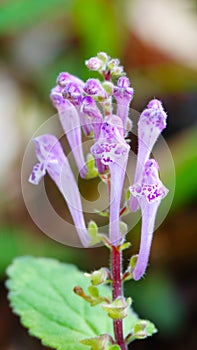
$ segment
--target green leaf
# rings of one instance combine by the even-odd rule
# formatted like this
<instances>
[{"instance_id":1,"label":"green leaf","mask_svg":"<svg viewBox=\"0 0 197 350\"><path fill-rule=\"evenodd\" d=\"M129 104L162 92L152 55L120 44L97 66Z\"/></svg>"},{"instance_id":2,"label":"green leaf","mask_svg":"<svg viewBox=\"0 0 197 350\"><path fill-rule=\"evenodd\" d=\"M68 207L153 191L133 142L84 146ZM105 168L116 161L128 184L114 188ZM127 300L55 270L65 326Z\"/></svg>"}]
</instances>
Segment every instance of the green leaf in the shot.
<instances>
[{"instance_id":1,"label":"green leaf","mask_svg":"<svg viewBox=\"0 0 197 350\"><path fill-rule=\"evenodd\" d=\"M13 264L8 268L7 272L9 279L6 284L9 290L8 296L12 307L15 313L21 317L22 324L29 329L30 334L40 339L44 345L60 350L79 350L86 349L85 345L78 343L83 339L97 336L104 333L108 333L113 336L112 320L107 317L102 308L98 306L91 308L88 303L78 296L73 293L74 286L79 285L86 290L88 289L88 282L83 273L78 270L74 265L66 264L62 264L52 259L28 257L21 257L14 260ZM125 335L138 321L137 315L130 310L129 315L124 322L124 329ZM102 295L110 294L109 288L105 286L101 286L99 290Z\"/></svg>"}]
</instances>

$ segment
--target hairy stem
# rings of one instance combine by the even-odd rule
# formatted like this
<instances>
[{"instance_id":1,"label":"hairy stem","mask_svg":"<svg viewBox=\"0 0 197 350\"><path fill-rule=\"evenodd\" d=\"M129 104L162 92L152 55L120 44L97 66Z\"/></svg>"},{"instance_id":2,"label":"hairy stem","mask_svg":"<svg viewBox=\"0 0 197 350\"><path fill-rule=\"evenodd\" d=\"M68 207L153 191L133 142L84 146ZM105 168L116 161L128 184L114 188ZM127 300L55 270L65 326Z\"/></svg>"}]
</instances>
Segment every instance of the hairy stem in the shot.
<instances>
[{"instance_id":1,"label":"hairy stem","mask_svg":"<svg viewBox=\"0 0 197 350\"><path fill-rule=\"evenodd\" d=\"M121 274L122 268L122 253L118 246L112 246L112 253L111 257L112 269L112 278L113 276L112 285L112 297L114 301L118 297L122 296L123 291ZM121 350L125 350L128 348L127 347L124 340L123 329L123 321L124 320L120 319L118 320L114 320L113 322L115 339L118 345L120 346Z\"/></svg>"}]
</instances>

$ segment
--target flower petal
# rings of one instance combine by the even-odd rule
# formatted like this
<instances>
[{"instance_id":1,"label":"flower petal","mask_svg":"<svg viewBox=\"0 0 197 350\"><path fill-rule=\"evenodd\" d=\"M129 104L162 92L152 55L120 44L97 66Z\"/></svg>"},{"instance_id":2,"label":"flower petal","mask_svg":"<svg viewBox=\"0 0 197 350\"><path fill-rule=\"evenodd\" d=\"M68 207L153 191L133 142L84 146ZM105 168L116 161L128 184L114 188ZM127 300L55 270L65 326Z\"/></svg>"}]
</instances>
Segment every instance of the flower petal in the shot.
<instances>
[{"instance_id":1,"label":"flower petal","mask_svg":"<svg viewBox=\"0 0 197 350\"><path fill-rule=\"evenodd\" d=\"M32 172L29 178L29 182L35 185L38 185L41 179L41 178L45 176L46 172L45 164L43 163L36 163L32 170Z\"/></svg>"},{"instance_id":2,"label":"flower petal","mask_svg":"<svg viewBox=\"0 0 197 350\"><path fill-rule=\"evenodd\" d=\"M130 187L131 194L136 197L141 209L142 215L142 223L141 236L140 249L137 262L134 269L132 273L134 279L138 280L142 277L145 272L148 262L153 234L156 215L157 211L162 199L167 195L168 191L159 178L158 171L158 166L157 162L153 159L149 159L145 164L144 168L143 177L141 183L137 183Z\"/></svg>"},{"instance_id":3,"label":"flower petal","mask_svg":"<svg viewBox=\"0 0 197 350\"><path fill-rule=\"evenodd\" d=\"M70 101L66 100L58 93L53 89L51 92L51 98L54 104L58 111L59 118L73 154L77 166L81 177L85 178L87 170L83 153L82 144L81 125L79 116L78 112L75 107Z\"/></svg>"},{"instance_id":4,"label":"flower petal","mask_svg":"<svg viewBox=\"0 0 197 350\"><path fill-rule=\"evenodd\" d=\"M129 112L129 107L131 102L133 98L134 92L133 88L130 87L130 82L128 78L126 77L120 77L118 80L117 85L114 89L114 96L117 102L117 114L121 119L123 123L124 131L126 128L127 120Z\"/></svg>"},{"instance_id":5,"label":"flower petal","mask_svg":"<svg viewBox=\"0 0 197 350\"><path fill-rule=\"evenodd\" d=\"M161 133L166 126L166 120L167 116L163 109L162 105L160 101L155 99L150 101L146 109L142 113L139 119L138 126L138 151L136 168L134 180L134 183L141 181L142 174L144 165L148 159L155 143ZM138 208L138 204L135 198L131 197L129 204L131 211L136 211Z\"/></svg>"},{"instance_id":6,"label":"flower petal","mask_svg":"<svg viewBox=\"0 0 197 350\"><path fill-rule=\"evenodd\" d=\"M63 196L66 201L75 225L77 231L80 239L82 243L85 247L89 245L90 240L85 224L82 208L80 196L77 184L74 177L68 161L58 140L55 136L48 134L36 137L34 140L36 147L36 153L37 157L40 162L40 167L36 164L32 171L35 172L35 166L39 173L43 163L45 172L47 171L49 175L56 184ZM30 182L34 181L34 184L36 184L33 173L33 180L31 174L30 178ZM36 175L36 179L41 177ZM44 174L42 172L42 177Z\"/></svg>"},{"instance_id":7,"label":"flower petal","mask_svg":"<svg viewBox=\"0 0 197 350\"><path fill-rule=\"evenodd\" d=\"M128 158L129 150L130 148L119 131L121 119L116 116L109 116L103 123L98 141L91 147L91 151L96 159L100 159L103 164L109 167L111 176L110 199L110 230L109 234L111 243L114 245L118 245L122 239L120 231L120 219L119 215L122 192Z\"/></svg>"}]
</instances>

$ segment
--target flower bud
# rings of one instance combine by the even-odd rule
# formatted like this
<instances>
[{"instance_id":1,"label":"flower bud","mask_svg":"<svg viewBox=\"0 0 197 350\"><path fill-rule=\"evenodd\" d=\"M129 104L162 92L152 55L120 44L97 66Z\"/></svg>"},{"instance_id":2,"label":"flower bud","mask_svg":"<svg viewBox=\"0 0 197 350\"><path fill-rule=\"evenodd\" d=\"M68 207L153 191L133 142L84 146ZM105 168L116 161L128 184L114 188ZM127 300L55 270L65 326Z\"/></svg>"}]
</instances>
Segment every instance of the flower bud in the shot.
<instances>
[{"instance_id":1,"label":"flower bud","mask_svg":"<svg viewBox=\"0 0 197 350\"><path fill-rule=\"evenodd\" d=\"M97 57L94 57L90 58L91 59L85 61L85 64L89 70L98 71L101 69L102 69L103 65L103 61Z\"/></svg>"}]
</instances>

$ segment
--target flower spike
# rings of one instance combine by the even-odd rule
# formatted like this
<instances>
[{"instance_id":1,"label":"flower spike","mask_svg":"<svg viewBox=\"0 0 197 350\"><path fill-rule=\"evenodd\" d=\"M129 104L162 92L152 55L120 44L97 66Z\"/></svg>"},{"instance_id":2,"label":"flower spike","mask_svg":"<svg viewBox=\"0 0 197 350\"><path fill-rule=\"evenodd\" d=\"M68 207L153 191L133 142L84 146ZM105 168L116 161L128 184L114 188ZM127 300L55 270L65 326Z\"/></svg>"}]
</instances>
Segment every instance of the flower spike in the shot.
<instances>
[{"instance_id":1,"label":"flower spike","mask_svg":"<svg viewBox=\"0 0 197 350\"><path fill-rule=\"evenodd\" d=\"M167 115L164 110L160 101L156 99L152 99L149 103L147 107L140 116L138 124L138 151L136 168L134 180L134 183L138 183L141 179L144 165L149 158L155 143L161 133L166 126ZM138 208L138 204L135 198L131 197L129 204L131 211L136 211Z\"/></svg>"},{"instance_id":2,"label":"flower spike","mask_svg":"<svg viewBox=\"0 0 197 350\"><path fill-rule=\"evenodd\" d=\"M130 147L125 141L119 130L123 129L122 123L120 118L116 116L111 116L106 118L102 125L100 135L98 140L91 148L92 153L96 159L100 159L103 164L109 167L110 171L111 178L110 199L110 227L109 232L110 240L113 245L117 245L120 244L122 237L120 231L120 222L119 215L121 199L122 191L125 175L128 158L129 151Z\"/></svg>"},{"instance_id":3,"label":"flower spike","mask_svg":"<svg viewBox=\"0 0 197 350\"><path fill-rule=\"evenodd\" d=\"M159 178L158 173L158 163L153 159L149 159L145 164L142 182L141 183L137 183L130 187L131 194L135 197L138 202L141 209L142 215L142 229L141 236L140 249L138 257L137 262L132 273L134 280L138 280L144 275L148 263L153 235L155 220L158 208L160 204L162 199L167 195L168 189L164 186Z\"/></svg>"},{"instance_id":4,"label":"flower spike","mask_svg":"<svg viewBox=\"0 0 197 350\"><path fill-rule=\"evenodd\" d=\"M35 185L39 184L40 180L47 172L51 178L56 184L59 190L63 196L66 201L75 225L77 232L82 243L85 248L90 244L90 240L85 224L82 208L80 196L77 184L74 177L68 161L58 140L55 136L48 134L36 137L33 141L35 142L36 148L36 155L39 162L34 166L31 174L29 178L29 182Z\"/></svg>"},{"instance_id":5,"label":"flower spike","mask_svg":"<svg viewBox=\"0 0 197 350\"><path fill-rule=\"evenodd\" d=\"M57 88L52 89L50 97L55 108L57 108L60 120L61 123L67 138L78 168L81 177L83 178L86 176L87 170L84 158L82 147L82 143L81 128L79 115L74 105L70 101L63 98L62 94L56 91Z\"/></svg>"}]
</instances>

